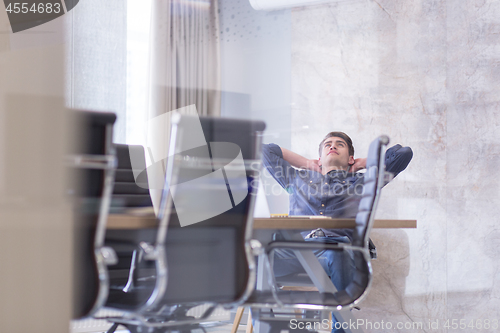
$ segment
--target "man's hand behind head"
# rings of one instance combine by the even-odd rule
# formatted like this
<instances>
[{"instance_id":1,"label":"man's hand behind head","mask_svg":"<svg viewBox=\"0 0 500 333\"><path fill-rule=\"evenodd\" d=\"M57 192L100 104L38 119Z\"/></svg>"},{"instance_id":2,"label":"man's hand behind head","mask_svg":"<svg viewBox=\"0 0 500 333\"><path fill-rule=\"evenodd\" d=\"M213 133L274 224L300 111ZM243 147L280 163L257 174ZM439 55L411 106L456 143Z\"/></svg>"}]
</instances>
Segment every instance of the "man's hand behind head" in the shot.
<instances>
[{"instance_id":1,"label":"man's hand behind head","mask_svg":"<svg viewBox=\"0 0 500 333\"><path fill-rule=\"evenodd\" d=\"M314 171L321 173L321 168L319 164L319 160L311 159L307 161L306 169Z\"/></svg>"},{"instance_id":2,"label":"man's hand behind head","mask_svg":"<svg viewBox=\"0 0 500 333\"><path fill-rule=\"evenodd\" d=\"M354 164L351 165L350 172L356 172L358 171L366 168L366 164L367 158L358 158L354 160Z\"/></svg>"}]
</instances>

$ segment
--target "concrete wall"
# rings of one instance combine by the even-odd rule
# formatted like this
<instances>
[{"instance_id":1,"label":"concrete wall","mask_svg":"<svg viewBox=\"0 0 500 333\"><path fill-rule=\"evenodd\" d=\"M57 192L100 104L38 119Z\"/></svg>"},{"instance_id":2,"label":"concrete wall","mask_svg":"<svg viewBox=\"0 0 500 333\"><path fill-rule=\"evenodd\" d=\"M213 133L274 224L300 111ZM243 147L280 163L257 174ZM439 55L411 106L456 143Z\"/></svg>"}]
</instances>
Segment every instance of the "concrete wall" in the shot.
<instances>
[{"instance_id":1,"label":"concrete wall","mask_svg":"<svg viewBox=\"0 0 500 333\"><path fill-rule=\"evenodd\" d=\"M475 326L482 321L482 331L494 332L492 321L500 317L499 281L500 232L497 223L500 195L499 152L500 60L500 2L492 0L418 0L414 1L378 0L353 0L333 4L293 9L292 14L292 128L303 126L304 130L292 135L292 150L315 158L317 144L325 133L332 130L343 130L352 136L359 157L365 156L369 142L379 134L388 134L392 144L399 143L413 147L414 157L409 167L384 189L377 218L418 219L417 230L377 230L372 233L379 250L379 258L374 263L375 281L368 298L354 315L374 322L406 323L424 323L424 329L395 329L390 331L411 332L430 331L429 322L439 320L439 327L431 332L457 332L463 330L444 327L447 319L465 319L468 326L472 319ZM368 328L367 332L379 332L384 330ZM486 320L490 320L489 329L485 329Z\"/></svg>"}]
</instances>

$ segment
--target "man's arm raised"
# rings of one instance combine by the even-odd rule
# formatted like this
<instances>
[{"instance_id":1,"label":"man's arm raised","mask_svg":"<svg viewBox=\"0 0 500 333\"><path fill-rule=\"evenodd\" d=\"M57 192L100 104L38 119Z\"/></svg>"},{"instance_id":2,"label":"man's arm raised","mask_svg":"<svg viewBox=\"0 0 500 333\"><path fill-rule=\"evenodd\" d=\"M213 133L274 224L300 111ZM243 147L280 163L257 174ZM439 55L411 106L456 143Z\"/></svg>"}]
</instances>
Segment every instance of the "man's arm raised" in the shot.
<instances>
[{"instance_id":1,"label":"man's arm raised","mask_svg":"<svg viewBox=\"0 0 500 333\"><path fill-rule=\"evenodd\" d=\"M360 170L365 169L366 167L367 158L358 158L354 160L354 164L352 164L349 170L349 172L356 172Z\"/></svg>"},{"instance_id":2,"label":"man's arm raised","mask_svg":"<svg viewBox=\"0 0 500 333\"><path fill-rule=\"evenodd\" d=\"M405 169L411 160L413 155L413 153L410 147L402 147L399 143L390 148L386 152L386 170L392 172L395 176ZM349 171L353 173L366 168L366 158L357 158L354 163L351 167Z\"/></svg>"},{"instance_id":3,"label":"man's arm raised","mask_svg":"<svg viewBox=\"0 0 500 333\"><path fill-rule=\"evenodd\" d=\"M390 148L386 152L386 171L392 172L394 175L394 177L398 175L401 172L406 169L411 160L413 156L413 150L409 147L402 147L399 143Z\"/></svg>"},{"instance_id":4,"label":"man's arm raised","mask_svg":"<svg viewBox=\"0 0 500 333\"><path fill-rule=\"evenodd\" d=\"M319 165L319 161L317 160L312 159L308 159L302 156L287 149L280 147L282 152L283 158L286 161L291 165L297 168L312 170L317 172L321 172L321 169Z\"/></svg>"}]
</instances>

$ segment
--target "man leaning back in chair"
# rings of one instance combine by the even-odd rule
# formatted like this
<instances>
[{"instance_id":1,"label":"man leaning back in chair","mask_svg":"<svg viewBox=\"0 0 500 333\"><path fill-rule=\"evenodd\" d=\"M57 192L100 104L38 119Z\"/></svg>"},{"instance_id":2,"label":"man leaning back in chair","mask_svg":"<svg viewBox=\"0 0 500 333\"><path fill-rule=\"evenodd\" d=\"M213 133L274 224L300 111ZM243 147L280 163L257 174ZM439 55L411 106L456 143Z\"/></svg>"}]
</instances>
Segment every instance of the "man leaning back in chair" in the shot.
<instances>
[{"instance_id":1,"label":"man leaning back in chair","mask_svg":"<svg viewBox=\"0 0 500 333\"><path fill-rule=\"evenodd\" d=\"M312 215L327 216L337 218L354 218L357 212L360 198L363 188L363 173L359 171L366 167L366 158L354 158L354 149L351 138L343 132L329 132L319 145L319 159L308 159L291 151L274 144L264 145L262 158L264 166L278 183L289 193L289 215ZM352 279L353 263L350 253L331 250L317 250L315 255L335 286L339 290L345 289ZM274 273L277 278L292 274L303 273L304 270L291 249L284 249L275 251L274 262ZM387 150L385 160L386 170L395 176L406 168L413 156L411 148L397 144ZM350 243L352 239L352 229L317 229L301 234L306 241L329 243ZM345 332L334 327L333 332Z\"/></svg>"}]
</instances>

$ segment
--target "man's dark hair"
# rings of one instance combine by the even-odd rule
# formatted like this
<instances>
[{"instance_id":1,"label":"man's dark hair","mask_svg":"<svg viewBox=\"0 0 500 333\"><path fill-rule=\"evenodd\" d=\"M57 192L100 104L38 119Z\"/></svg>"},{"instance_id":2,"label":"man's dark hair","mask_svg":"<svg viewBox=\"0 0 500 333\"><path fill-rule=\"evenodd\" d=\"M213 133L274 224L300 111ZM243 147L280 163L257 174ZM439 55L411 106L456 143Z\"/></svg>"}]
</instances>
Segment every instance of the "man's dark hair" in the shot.
<instances>
[{"instance_id":1,"label":"man's dark hair","mask_svg":"<svg viewBox=\"0 0 500 333\"><path fill-rule=\"evenodd\" d=\"M337 137L341 138L347 143L349 150L349 155L352 156L354 155L354 149L351 138L346 134L343 132L329 132L324 138L319 145L319 156L321 156L321 154L324 142L329 138L333 137Z\"/></svg>"}]
</instances>

